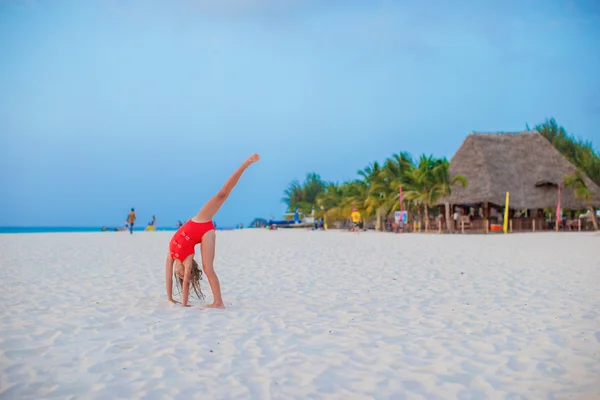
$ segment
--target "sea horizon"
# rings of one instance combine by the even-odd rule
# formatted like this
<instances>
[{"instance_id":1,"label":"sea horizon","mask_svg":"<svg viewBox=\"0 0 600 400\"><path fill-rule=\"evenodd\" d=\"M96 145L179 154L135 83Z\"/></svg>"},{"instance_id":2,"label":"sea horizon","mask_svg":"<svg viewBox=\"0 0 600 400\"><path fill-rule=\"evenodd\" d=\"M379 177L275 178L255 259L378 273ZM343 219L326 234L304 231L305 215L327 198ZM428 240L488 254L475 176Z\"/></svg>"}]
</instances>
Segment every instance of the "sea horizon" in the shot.
<instances>
[{"instance_id":1,"label":"sea horizon","mask_svg":"<svg viewBox=\"0 0 600 400\"><path fill-rule=\"evenodd\" d=\"M0 226L0 234L16 234L39 233L78 233L101 232L127 232L125 231L116 231L116 227L94 226L90 227L72 226ZM159 227L154 230L157 231L176 231L178 227ZM133 232L144 232L146 227L135 227ZM225 227L218 227L217 230L229 230L235 228ZM104 227L107 230L103 231Z\"/></svg>"}]
</instances>

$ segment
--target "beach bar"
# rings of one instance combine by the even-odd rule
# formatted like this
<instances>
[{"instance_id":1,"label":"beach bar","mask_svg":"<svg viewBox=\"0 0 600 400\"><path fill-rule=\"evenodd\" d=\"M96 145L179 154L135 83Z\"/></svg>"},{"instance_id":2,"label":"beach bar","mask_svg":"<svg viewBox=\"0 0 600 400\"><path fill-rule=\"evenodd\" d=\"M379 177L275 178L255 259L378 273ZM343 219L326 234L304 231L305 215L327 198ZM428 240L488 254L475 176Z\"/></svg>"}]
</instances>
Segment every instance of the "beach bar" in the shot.
<instances>
[{"instance_id":1,"label":"beach bar","mask_svg":"<svg viewBox=\"0 0 600 400\"><path fill-rule=\"evenodd\" d=\"M565 176L573 175L577 168L565 157L544 137L536 131L514 133L472 133L468 135L450 162L449 171L451 177L461 175L467 178L468 184L464 188L459 184L453 185L451 195L438 203L444 216L444 207L450 205L451 224L454 231L469 232L492 232L501 231L504 222L506 194L510 194L508 217L509 231L564 230L585 230L591 219L591 215L583 216L575 214L588 208L588 200L575 197L573 188L565 186L563 182ZM583 174L583 179L591 195L591 206L600 207L600 187ZM561 219L557 222L556 211L559 206L559 197Z\"/></svg>"}]
</instances>

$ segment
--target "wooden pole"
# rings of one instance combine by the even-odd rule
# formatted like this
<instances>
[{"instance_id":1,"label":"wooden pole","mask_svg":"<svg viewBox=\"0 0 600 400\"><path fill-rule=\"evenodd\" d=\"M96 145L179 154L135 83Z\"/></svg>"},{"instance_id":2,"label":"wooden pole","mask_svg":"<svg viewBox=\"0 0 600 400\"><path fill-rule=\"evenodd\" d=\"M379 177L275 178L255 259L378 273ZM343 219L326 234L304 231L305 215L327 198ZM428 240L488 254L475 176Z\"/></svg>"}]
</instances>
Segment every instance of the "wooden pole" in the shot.
<instances>
[{"instance_id":1,"label":"wooden pole","mask_svg":"<svg viewBox=\"0 0 600 400\"><path fill-rule=\"evenodd\" d=\"M489 221L487 218L485 221L485 232L486 234L489 233Z\"/></svg>"},{"instance_id":2,"label":"wooden pole","mask_svg":"<svg viewBox=\"0 0 600 400\"><path fill-rule=\"evenodd\" d=\"M581 218L578 218L578 231L581 232Z\"/></svg>"},{"instance_id":3,"label":"wooden pole","mask_svg":"<svg viewBox=\"0 0 600 400\"><path fill-rule=\"evenodd\" d=\"M464 220L461 220L461 233L465 234L464 233Z\"/></svg>"},{"instance_id":4,"label":"wooden pole","mask_svg":"<svg viewBox=\"0 0 600 400\"><path fill-rule=\"evenodd\" d=\"M438 221L438 231L441 235L442 231L442 221L441 217Z\"/></svg>"},{"instance_id":5,"label":"wooden pole","mask_svg":"<svg viewBox=\"0 0 600 400\"><path fill-rule=\"evenodd\" d=\"M416 221L413 221L413 232L416 232Z\"/></svg>"},{"instance_id":6,"label":"wooden pole","mask_svg":"<svg viewBox=\"0 0 600 400\"><path fill-rule=\"evenodd\" d=\"M536 229L536 220L534 217L533 222L532 228L533 227L532 229L534 233Z\"/></svg>"},{"instance_id":7,"label":"wooden pole","mask_svg":"<svg viewBox=\"0 0 600 400\"><path fill-rule=\"evenodd\" d=\"M512 233L513 231L513 220L511 220L513 219L509 220L509 232Z\"/></svg>"}]
</instances>

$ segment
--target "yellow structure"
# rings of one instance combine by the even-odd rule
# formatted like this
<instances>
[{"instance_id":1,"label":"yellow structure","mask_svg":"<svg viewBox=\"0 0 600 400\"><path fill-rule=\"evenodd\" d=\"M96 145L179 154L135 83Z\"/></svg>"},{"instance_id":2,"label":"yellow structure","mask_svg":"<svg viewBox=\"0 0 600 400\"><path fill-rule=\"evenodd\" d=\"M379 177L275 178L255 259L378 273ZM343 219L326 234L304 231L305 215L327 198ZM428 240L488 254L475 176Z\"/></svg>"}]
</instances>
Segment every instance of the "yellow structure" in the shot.
<instances>
[{"instance_id":1,"label":"yellow structure","mask_svg":"<svg viewBox=\"0 0 600 400\"><path fill-rule=\"evenodd\" d=\"M509 192L506 192L506 197L504 214L503 229L503 230L505 234L508 232L509 214L509 199L510 195Z\"/></svg>"}]
</instances>

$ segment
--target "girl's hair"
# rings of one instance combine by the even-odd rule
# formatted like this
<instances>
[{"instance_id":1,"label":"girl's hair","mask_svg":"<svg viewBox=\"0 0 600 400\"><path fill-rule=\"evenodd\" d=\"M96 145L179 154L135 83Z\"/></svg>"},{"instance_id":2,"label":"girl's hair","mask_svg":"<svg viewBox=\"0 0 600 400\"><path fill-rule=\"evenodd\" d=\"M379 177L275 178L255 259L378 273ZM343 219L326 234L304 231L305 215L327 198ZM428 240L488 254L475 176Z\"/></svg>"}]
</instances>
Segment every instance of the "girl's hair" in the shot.
<instances>
[{"instance_id":1,"label":"girl's hair","mask_svg":"<svg viewBox=\"0 0 600 400\"><path fill-rule=\"evenodd\" d=\"M192 260L192 264L191 277L190 285L196 295L198 299L204 299L205 297L201 290L200 282L202 279L202 272L198 264L195 260ZM180 294L182 293L183 280L175 274L175 279L177 288ZM190 292L190 297L192 294Z\"/></svg>"}]
</instances>

